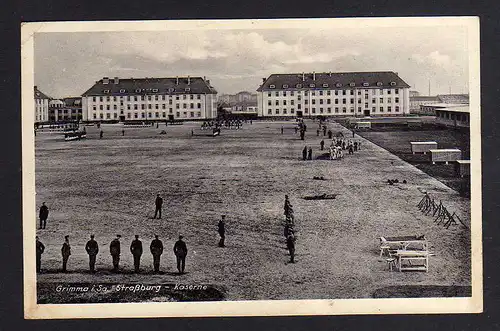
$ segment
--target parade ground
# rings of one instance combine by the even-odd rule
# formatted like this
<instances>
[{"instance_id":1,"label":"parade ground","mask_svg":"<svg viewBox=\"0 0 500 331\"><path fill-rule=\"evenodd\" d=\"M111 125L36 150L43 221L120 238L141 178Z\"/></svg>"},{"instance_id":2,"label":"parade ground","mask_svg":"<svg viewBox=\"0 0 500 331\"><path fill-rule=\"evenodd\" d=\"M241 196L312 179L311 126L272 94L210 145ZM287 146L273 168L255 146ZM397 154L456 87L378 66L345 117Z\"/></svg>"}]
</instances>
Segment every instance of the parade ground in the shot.
<instances>
[{"instance_id":1,"label":"parade ground","mask_svg":"<svg viewBox=\"0 0 500 331\"><path fill-rule=\"evenodd\" d=\"M416 206L426 193L443 203L450 212L454 212L470 226L470 201L439 181L375 144L357 135L354 140L361 142L361 150L336 161L321 156L320 143L322 138L329 147L328 137L316 136L317 122L306 120L307 130L304 142L294 130L295 121L256 121L244 124L241 130L223 129L220 136L212 137L212 130L200 130L200 123L142 128L124 128L119 124L101 126L103 137L99 139L99 128L87 127L87 140L65 142L62 133L38 132L35 139L36 165L36 203L38 209L45 201L50 211L46 229L36 231L46 248L42 258L42 271L38 276L39 300L49 303L64 302L64 296L54 290L55 285L68 283L159 284L211 285L218 293L211 299L224 300L309 299L371 298L384 292L386 296L404 296L405 288L427 289L442 288L452 295L464 295L462 289L471 286L470 230L460 224L446 228L435 223L433 217L422 213ZM429 272L391 272L385 258L379 257L379 237L425 235L430 244ZM283 233L283 206L286 193L295 211L296 247L296 263L290 263ZM181 233L188 247L185 274L178 275L172 248ZM153 260L148 247L156 233L165 247L161 262L161 274L153 274ZM93 233L100 247L95 274L88 272L88 257L83 247ZM121 273L113 274L109 243L118 234L122 235ZM144 247L140 274L133 273L133 260L129 247L135 235L139 235ZM68 234L72 250L67 273L61 273L61 247ZM217 223L222 214L226 215L226 248L218 247ZM155 197L159 193L164 199L162 219L153 219ZM327 123L334 133L341 132L350 140L351 133L337 123ZM306 201L303 197L335 193L336 199ZM313 161L302 161L303 146L313 147ZM152 301L176 300L172 295L150 296L143 300ZM388 186L388 179L398 179L399 183ZM443 291L426 292L439 297Z\"/></svg>"}]
</instances>

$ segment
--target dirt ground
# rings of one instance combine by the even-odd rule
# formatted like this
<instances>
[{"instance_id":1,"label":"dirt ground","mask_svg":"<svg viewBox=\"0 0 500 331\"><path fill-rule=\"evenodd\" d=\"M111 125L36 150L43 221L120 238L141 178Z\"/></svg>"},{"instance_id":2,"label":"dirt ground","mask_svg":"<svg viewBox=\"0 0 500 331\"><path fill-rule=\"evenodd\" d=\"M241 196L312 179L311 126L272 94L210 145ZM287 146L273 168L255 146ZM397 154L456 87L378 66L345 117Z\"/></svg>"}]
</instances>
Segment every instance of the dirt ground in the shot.
<instances>
[{"instance_id":1,"label":"dirt ground","mask_svg":"<svg viewBox=\"0 0 500 331\"><path fill-rule=\"evenodd\" d=\"M59 133L38 133L36 137L36 195L37 209L45 200L50 210L47 228L36 232L47 248L42 258L42 273L38 275L39 299L43 295L43 302L60 302L61 295L54 292L55 285L67 283L132 283L205 284L215 287L225 300L368 298L379 289L395 286L470 286L470 234L468 229L457 225L447 229L434 223L432 217L423 215L416 206L425 192L442 201L448 209L470 224L470 201L460 197L457 192L385 150L359 136L354 139L362 142L361 150L340 160L301 161L301 151L305 145L313 147L313 158L320 156L319 141L328 137L316 137L316 123L309 122L305 142L294 131L294 122L255 122L243 125L242 130L223 130L220 137L212 137L195 123L157 128L125 128L125 137L120 125L103 125L104 137L99 140L99 129L87 126L87 140L66 142ZM379 257L379 236L415 235L425 234L435 255L430 260L429 272L390 272L385 259ZM283 235L283 205L285 193L289 196L295 212L297 235L296 264L290 264ZM177 275L172 248L179 234L183 234L189 250L185 274ZM152 274L152 259L148 246L156 233L166 246L161 263L162 274ZM110 273L111 263L109 244L116 234L122 234L121 274ZM100 246L95 275L88 272L88 258L83 247L93 232ZM135 234L139 235L144 247L140 274L133 274L133 260L128 248ZM70 235L72 250L67 273L60 273L63 235ZM226 248L218 248L217 222L221 214L227 214ZM155 197L158 192L164 197L163 219L152 219ZM303 200L304 196L323 194L339 194L332 200ZM335 132L349 132L333 122L329 127ZM146 300L161 301L173 298L149 296ZM387 179L398 179L401 183L391 186L386 183ZM327 180L313 180L313 176L322 176Z\"/></svg>"},{"instance_id":2,"label":"dirt ground","mask_svg":"<svg viewBox=\"0 0 500 331\"><path fill-rule=\"evenodd\" d=\"M373 130L359 132L360 135L393 153L431 176L439 180L456 191L460 190L461 185L467 185L464 187L470 187L469 178L460 179L455 175L455 164L437 164L433 165L430 161L430 154L411 154L410 142L417 141L436 141L438 144L438 148L459 148L462 152L462 159L470 159L470 133L467 131L460 131L448 128L437 127L427 123L423 128L410 130L396 127L376 128Z\"/></svg>"}]
</instances>

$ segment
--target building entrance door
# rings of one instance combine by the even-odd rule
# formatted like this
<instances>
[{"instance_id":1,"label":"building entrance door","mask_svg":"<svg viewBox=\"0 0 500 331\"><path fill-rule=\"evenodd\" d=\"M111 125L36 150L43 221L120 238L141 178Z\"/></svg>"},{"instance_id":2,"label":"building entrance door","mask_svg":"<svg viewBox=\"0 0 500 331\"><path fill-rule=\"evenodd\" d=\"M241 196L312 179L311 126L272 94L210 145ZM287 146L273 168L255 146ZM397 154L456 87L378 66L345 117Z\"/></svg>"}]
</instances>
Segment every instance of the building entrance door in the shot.
<instances>
[{"instance_id":1,"label":"building entrance door","mask_svg":"<svg viewBox=\"0 0 500 331\"><path fill-rule=\"evenodd\" d=\"M303 117L303 112L302 111L298 111L296 112L297 116L298 117Z\"/></svg>"},{"instance_id":2,"label":"building entrance door","mask_svg":"<svg viewBox=\"0 0 500 331\"><path fill-rule=\"evenodd\" d=\"M366 116L370 116L370 110L369 109L365 109L364 111L364 115Z\"/></svg>"},{"instance_id":3,"label":"building entrance door","mask_svg":"<svg viewBox=\"0 0 500 331\"><path fill-rule=\"evenodd\" d=\"M124 115L120 115L120 122L124 122L125 120L125 116Z\"/></svg>"}]
</instances>

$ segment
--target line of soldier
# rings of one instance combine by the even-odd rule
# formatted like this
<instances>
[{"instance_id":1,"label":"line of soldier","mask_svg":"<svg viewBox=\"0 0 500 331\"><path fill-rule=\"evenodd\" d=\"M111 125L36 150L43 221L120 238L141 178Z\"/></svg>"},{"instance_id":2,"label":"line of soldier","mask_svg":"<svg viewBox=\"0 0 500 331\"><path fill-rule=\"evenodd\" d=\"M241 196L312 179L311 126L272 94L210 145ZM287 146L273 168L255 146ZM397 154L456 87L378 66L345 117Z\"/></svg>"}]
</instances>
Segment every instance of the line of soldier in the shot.
<instances>
[{"instance_id":1,"label":"line of soldier","mask_svg":"<svg viewBox=\"0 0 500 331\"><path fill-rule=\"evenodd\" d=\"M177 262L177 268L179 273L184 273L185 267L185 262L188 250L186 244L183 240L183 236L179 235L179 239L175 244L173 249ZM97 254L99 253L99 246L95 239L95 236L92 234L89 241L85 244L85 249L89 257L89 267L91 272L96 273L95 266ZM164 249L162 241L155 234L155 238L150 245L150 249L153 259L154 272L158 273L160 266L160 258ZM111 242L109 247L112 258L113 267L112 271L119 272L119 265L121 250L121 243L120 241L121 235L118 234ZM140 260L143 253L143 247L138 235L135 235L135 239L131 242L130 250L134 259L134 269L137 274L140 270ZM62 259L62 272L67 272L67 265L71 252L71 248L67 234L61 249ZM41 257L45 250L45 246L40 241L38 236L36 236L36 271L41 272Z\"/></svg>"},{"instance_id":2,"label":"line of soldier","mask_svg":"<svg viewBox=\"0 0 500 331\"><path fill-rule=\"evenodd\" d=\"M295 222L293 207L290 202L288 195L285 195L284 211L285 219L284 235L286 239L287 249L289 250L290 258L290 263L295 263L295 242L296 240L293 227Z\"/></svg>"}]
</instances>

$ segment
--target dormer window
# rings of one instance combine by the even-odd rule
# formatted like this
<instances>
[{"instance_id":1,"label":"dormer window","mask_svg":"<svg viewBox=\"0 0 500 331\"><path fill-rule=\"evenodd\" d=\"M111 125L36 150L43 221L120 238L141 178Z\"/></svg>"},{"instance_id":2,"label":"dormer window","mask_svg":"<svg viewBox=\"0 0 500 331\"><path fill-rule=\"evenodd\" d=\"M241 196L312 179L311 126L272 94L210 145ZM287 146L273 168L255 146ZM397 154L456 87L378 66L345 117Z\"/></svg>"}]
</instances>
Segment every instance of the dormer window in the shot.
<instances>
[{"instance_id":1,"label":"dormer window","mask_svg":"<svg viewBox=\"0 0 500 331\"><path fill-rule=\"evenodd\" d=\"M352 87L356 86L355 85L354 81L353 83L352 81L349 85Z\"/></svg>"},{"instance_id":2,"label":"dormer window","mask_svg":"<svg viewBox=\"0 0 500 331\"><path fill-rule=\"evenodd\" d=\"M153 88L152 91L153 92L158 92L158 89L157 88Z\"/></svg>"},{"instance_id":3,"label":"dormer window","mask_svg":"<svg viewBox=\"0 0 500 331\"><path fill-rule=\"evenodd\" d=\"M268 87L273 88L275 88L275 86L276 85L272 84Z\"/></svg>"},{"instance_id":4,"label":"dormer window","mask_svg":"<svg viewBox=\"0 0 500 331\"><path fill-rule=\"evenodd\" d=\"M120 93L125 93L125 89L120 89Z\"/></svg>"},{"instance_id":5,"label":"dormer window","mask_svg":"<svg viewBox=\"0 0 500 331\"><path fill-rule=\"evenodd\" d=\"M336 83L336 87L342 87L342 84L340 83Z\"/></svg>"},{"instance_id":6,"label":"dormer window","mask_svg":"<svg viewBox=\"0 0 500 331\"><path fill-rule=\"evenodd\" d=\"M141 89L136 89L135 91L136 93L140 93L141 91Z\"/></svg>"},{"instance_id":7,"label":"dormer window","mask_svg":"<svg viewBox=\"0 0 500 331\"><path fill-rule=\"evenodd\" d=\"M369 86L369 83L368 82L364 82L363 85L365 87Z\"/></svg>"},{"instance_id":8,"label":"dormer window","mask_svg":"<svg viewBox=\"0 0 500 331\"><path fill-rule=\"evenodd\" d=\"M317 85L313 84L308 85L312 88L313 88Z\"/></svg>"},{"instance_id":9,"label":"dormer window","mask_svg":"<svg viewBox=\"0 0 500 331\"><path fill-rule=\"evenodd\" d=\"M185 87L185 92L189 92L191 90L188 86L186 89Z\"/></svg>"},{"instance_id":10,"label":"dormer window","mask_svg":"<svg viewBox=\"0 0 500 331\"><path fill-rule=\"evenodd\" d=\"M302 84L296 84L297 89L298 88L302 88Z\"/></svg>"},{"instance_id":11,"label":"dormer window","mask_svg":"<svg viewBox=\"0 0 500 331\"><path fill-rule=\"evenodd\" d=\"M169 87L168 92L173 92L176 90L174 88L170 88Z\"/></svg>"},{"instance_id":12,"label":"dormer window","mask_svg":"<svg viewBox=\"0 0 500 331\"><path fill-rule=\"evenodd\" d=\"M396 82L391 82L390 84L391 86L395 86L396 84Z\"/></svg>"},{"instance_id":13,"label":"dormer window","mask_svg":"<svg viewBox=\"0 0 500 331\"><path fill-rule=\"evenodd\" d=\"M382 82L377 82L377 86L382 86L383 85Z\"/></svg>"},{"instance_id":14,"label":"dormer window","mask_svg":"<svg viewBox=\"0 0 500 331\"><path fill-rule=\"evenodd\" d=\"M324 83L322 86L326 88L329 86L327 83Z\"/></svg>"},{"instance_id":15,"label":"dormer window","mask_svg":"<svg viewBox=\"0 0 500 331\"><path fill-rule=\"evenodd\" d=\"M109 94L111 92L109 91L111 90L107 89L103 91L105 94Z\"/></svg>"},{"instance_id":16,"label":"dormer window","mask_svg":"<svg viewBox=\"0 0 500 331\"><path fill-rule=\"evenodd\" d=\"M285 85L284 83L283 88L288 88L289 87L286 83Z\"/></svg>"}]
</instances>

